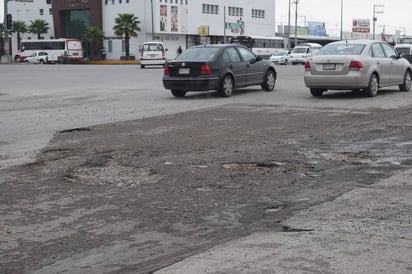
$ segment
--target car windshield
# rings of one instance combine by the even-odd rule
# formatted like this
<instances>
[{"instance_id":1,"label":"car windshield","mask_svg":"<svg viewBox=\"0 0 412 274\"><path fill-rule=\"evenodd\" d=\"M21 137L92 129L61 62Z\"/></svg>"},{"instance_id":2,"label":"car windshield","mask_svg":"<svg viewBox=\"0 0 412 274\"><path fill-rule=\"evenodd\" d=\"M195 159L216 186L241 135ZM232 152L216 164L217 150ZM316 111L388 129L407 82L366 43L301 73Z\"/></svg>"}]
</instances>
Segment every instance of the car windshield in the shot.
<instances>
[{"instance_id":1,"label":"car windshield","mask_svg":"<svg viewBox=\"0 0 412 274\"><path fill-rule=\"evenodd\" d=\"M294 53L306 53L307 49L308 48L295 48L291 51Z\"/></svg>"},{"instance_id":2,"label":"car windshield","mask_svg":"<svg viewBox=\"0 0 412 274\"><path fill-rule=\"evenodd\" d=\"M287 52L276 52L271 55L275 56L283 56L287 54Z\"/></svg>"},{"instance_id":3,"label":"car windshield","mask_svg":"<svg viewBox=\"0 0 412 274\"><path fill-rule=\"evenodd\" d=\"M163 50L163 48L162 44L144 44L143 46L143 50L146 51L159 51Z\"/></svg>"},{"instance_id":4,"label":"car windshield","mask_svg":"<svg viewBox=\"0 0 412 274\"><path fill-rule=\"evenodd\" d=\"M365 47L365 44L354 44L346 43L344 44L333 44L327 45L320 50L317 55L360 55Z\"/></svg>"},{"instance_id":5,"label":"car windshield","mask_svg":"<svg viewBox=\"0 0 412 274\"><path fill-rule=\"evenodd\" d=\"M175 59L183 61L184 60L190 60L194 61L201 60L212 60L215 56L219 49L220 48L210 47L194 47L196 48L191 48L185 51L179 56Z\"/></svg>"}]
</instances>

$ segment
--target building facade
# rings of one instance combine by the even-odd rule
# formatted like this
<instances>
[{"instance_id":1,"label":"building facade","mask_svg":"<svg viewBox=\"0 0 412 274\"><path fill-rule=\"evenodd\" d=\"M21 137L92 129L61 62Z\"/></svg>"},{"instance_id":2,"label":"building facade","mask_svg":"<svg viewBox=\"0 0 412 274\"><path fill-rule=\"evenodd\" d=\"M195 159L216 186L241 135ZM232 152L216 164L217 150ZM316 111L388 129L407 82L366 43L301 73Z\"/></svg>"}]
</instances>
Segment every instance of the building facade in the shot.
<instances>
[{"instance_id":1,"label":"building facade","mask_svg":"<svg viewBox=\"0 0 412 274\"><path fill-rule=\"evenodd\" d=\"M26 0L25 2L11 1L8 5L9 13L13 14L13 20L20 20L30 24L30 20L42 19L49 23L50 29L48 33L43 35L44 39L57 38L82 38L85 29L89 26L96 26L103 30L105 38L96 47L96 51L105 46L106 52L106 58L115 60L121 58L125 51L125 42L123 38L115 35L113 29L116 17L122 13L131 13L139 17L141 32L130 40L130 54L138 58L139 52L139 45L144 42L154 40L163 42L168 50L167 58L175 58L178 47L187 48L197 44L210 43L223 43L233 36L243 35L276 36L275 1L271 0L261 0L257 1L245 0L228 0L224 1L214 0L52 0ZM37 39L35 34L26 33L22 35L22 39ZM13 50L17 49L15 36L13 38Z\"/></svg>"}]
</instances>

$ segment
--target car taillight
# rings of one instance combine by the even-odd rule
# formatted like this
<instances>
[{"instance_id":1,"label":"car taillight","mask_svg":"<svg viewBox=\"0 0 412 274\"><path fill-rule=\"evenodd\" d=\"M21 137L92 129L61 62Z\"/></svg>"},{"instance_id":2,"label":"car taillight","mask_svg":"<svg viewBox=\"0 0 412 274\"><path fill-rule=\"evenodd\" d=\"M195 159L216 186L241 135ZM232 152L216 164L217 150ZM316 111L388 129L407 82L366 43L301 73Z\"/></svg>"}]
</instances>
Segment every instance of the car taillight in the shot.
<instances>
[{"instance_id":1,"label":"car taillight","mask_svg":"<svg viewBox=\"0 0 412 274\"><path fill-rule=\"evenodd\" d=\"M169 75L169 70L168 66L165 66L163 71L164 75Z\"/></svg>"},{"instance_id":2,"label":"car taillight","mask_svg":"<svg viewBox=\"0 0 412 274\"><path fill-rule=\"evenodd\" d=\"M351 70L358 71L363 69L363 65L362 62L358 61L351 61L350 66L349 64L349 69Z\"/></svg>"},{"instance_id":3,"label":"car taillight","mask_svg":"<svg viewBox=\"0 0 412 274\"><path fill-rule=\"evenodd\" d=\"M165 52L163 48L162 53L162 57L165 57Z\"/></svg>"},{"instance_id":4,"label":"car taillight","mask_svg":"<svg viewBox=\"0 0 412 274\"><path fill-rule=\"evenodd\" d=\"M143 52L144 54L143 48L140 53L140 56L143 57Z\"/></svg>"},{"instance_id":5,"label":"car taillight","mask_svg":"<svg viewBox=\"0 0 412 274\"><path fill-rule=\"evenodd\" d=\"M213 72L211 72L211 67L210 69L209 65L205 64L206 65L202 65L200 69L200 74L205 75L209 75Z\"/></svg>"},{"instance_id":6,"label":"car taillight","mask_svg":"<svg viewBox=\"0 0 412 274\"><path fill-rule=\"evenodd\" d=\"M311 66L310 67L310 62L308 61L306 61L304 65L305 70L310 70Z\"/></svg>"}]
</instances>

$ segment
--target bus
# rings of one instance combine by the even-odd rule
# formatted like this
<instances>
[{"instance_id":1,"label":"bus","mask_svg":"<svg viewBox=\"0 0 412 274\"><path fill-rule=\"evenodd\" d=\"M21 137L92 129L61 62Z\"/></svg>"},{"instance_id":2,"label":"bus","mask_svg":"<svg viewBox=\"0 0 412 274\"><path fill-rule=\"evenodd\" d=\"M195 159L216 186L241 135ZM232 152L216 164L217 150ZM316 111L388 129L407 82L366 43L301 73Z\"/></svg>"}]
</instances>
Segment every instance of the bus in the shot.
<instances>
[{"instance_id":1,"label":"bus","mask_svg":"<svg viewBox=\"0 0 412 274\"><path fill-rule=\"evenodd\" d=\"M83 60L83 50L81 41L78 39L58 38L60 39L40 40L22 40L20 44L20 51L18 51L14 57L15 62L24 62L25 59L33 53L38 51L47 52L51 56L57 56L60 62L77 62Z\"/></svg>"},{"instance_id":2,"label":"bus","mask_svg":"<svg viewBox=\"0 0 412 274\"><path fill-rule=\"evenodd\" d=\"M230 43L236 43L241 44L247 47L253 51L257 55L262 57L266 59L270 57L272 53L274 53L278 51L287 49L287 38L279 37L275 37L253 36L237 36L231 38Z\"/></svg>"}]
</instances>

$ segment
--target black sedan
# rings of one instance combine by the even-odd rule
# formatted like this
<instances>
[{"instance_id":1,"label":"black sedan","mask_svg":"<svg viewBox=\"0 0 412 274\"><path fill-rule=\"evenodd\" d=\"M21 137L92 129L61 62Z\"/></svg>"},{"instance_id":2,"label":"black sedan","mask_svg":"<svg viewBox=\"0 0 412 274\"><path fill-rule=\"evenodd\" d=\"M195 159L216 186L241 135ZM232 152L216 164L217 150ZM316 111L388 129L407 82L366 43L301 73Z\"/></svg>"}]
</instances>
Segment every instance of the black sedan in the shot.
<instances>
[{"instance_id":1,"label":"black sedan","mask_svg":"<svg viewBox=\"0 0 412 274\"><path fill-rule=\"evenodd\" d=\"M262 89L266 91L272 91L274 88L277 74L274 65L269 60L264 60L243 46L235 44L215 44L213 45L194 46L188 49L174 60L168 61L164 69L163 84L165 88L170 90L175 97L182 97L189 91L200 91L217 90L220 95L224 97L231 96L234 89L244 87L256 85L261 85Z\"/></svg>"}]
</instances>

